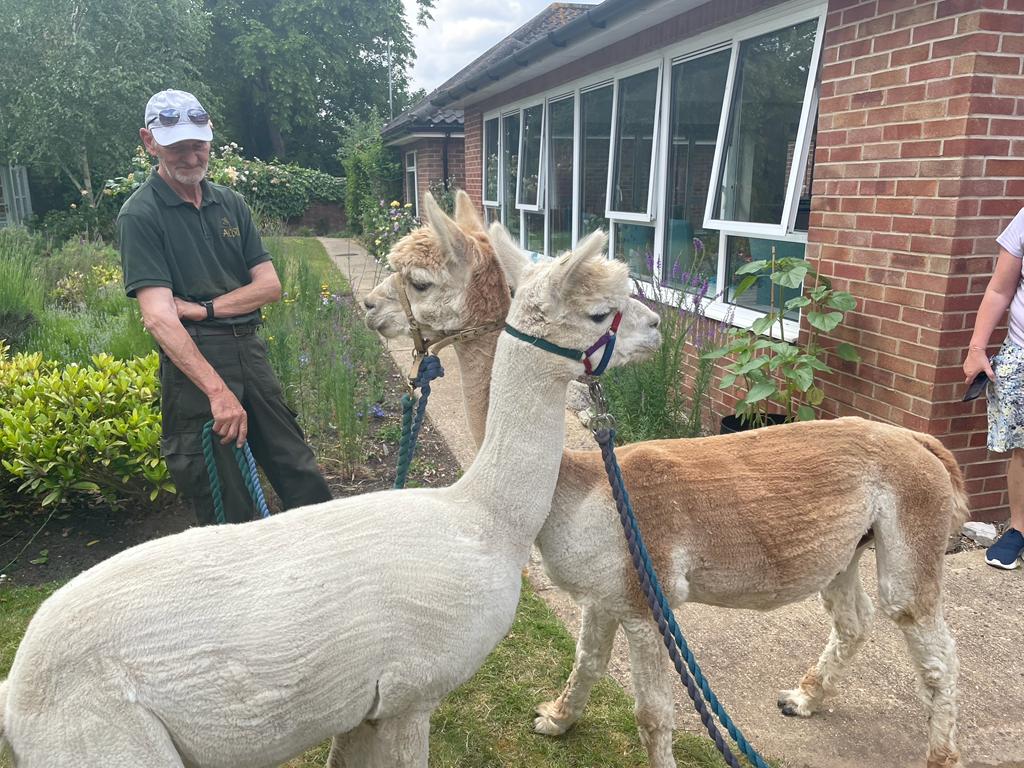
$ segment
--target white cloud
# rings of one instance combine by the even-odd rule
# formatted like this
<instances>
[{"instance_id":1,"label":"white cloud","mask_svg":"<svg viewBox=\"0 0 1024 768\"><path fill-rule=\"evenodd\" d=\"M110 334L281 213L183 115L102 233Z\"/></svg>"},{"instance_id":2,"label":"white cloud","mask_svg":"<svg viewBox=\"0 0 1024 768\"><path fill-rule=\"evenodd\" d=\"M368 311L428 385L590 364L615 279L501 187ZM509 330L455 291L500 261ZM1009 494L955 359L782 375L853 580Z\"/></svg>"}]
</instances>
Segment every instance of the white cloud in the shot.
<instances>
[{"instance_id":1,"label":"white cloud","mask_svg":"<svg viewBox=\"0 0 1024 768\"><path fill-rule=\"evenodd\" d=\"M417 57L411 76L412 88L424 88L428 93L539 13L550 4L550 0L520 0L509 2L497 0L438 0L432 13L435 18L425 27L416 27L414 41ZM414 21L416 11L415 0L403 0L408 18Z\"/></svg>"}]
</instances>

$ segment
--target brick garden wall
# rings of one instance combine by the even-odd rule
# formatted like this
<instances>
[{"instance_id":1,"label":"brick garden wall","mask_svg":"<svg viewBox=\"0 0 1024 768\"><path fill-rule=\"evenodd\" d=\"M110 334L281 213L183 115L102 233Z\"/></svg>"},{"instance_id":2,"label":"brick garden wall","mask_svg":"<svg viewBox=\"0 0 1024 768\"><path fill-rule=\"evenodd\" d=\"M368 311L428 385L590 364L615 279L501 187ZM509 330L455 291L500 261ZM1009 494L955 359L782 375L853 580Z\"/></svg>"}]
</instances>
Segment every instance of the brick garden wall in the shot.
<instances>
[{"instance_id":1,"label":"brick garden wall","mask_svg":"<svg viewBox=\"0 0 1024 768\"><path fill-rule=\"evenodd\" d=\"M826 413L863 415L935 434L955 453L966 474L976 518L995 519L1005 515L1004 459L986 452L984 403L962 404L962 360L997 250L994 238L1024 204L1024 81L1022 74L1024 2L1016 0L830 0L827 18L808 256L837 286L858 296L859 306L839 336L857 345L863 361L840 372L827 387Z\"/></svg>"}]
</instances>

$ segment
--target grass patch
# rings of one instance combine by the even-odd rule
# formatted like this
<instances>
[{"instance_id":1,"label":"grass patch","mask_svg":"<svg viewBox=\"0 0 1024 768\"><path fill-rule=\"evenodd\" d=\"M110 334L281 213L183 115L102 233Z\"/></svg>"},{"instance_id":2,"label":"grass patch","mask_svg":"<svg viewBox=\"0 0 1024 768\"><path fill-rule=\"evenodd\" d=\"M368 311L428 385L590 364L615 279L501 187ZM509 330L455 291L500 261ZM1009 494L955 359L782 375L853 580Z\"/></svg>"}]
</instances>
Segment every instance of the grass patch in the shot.
<instances>
[{"instance_id":1,"label":"grass patch","mask_svg":"<svg viewBox=\"0 0 1024 768\"><path fill-rule=\"evenodd\" d=\"M444 701L432 718L430 766L436 768L634 768L648 764L633 721L632 700L608 677L596 686L583 719L565 737L554 739L532 733L533 706L557 695L571 668L575 642L545 603L525 585L513 628L473 678ZM0 678L5 677L32 613L57 587L52 585L38 588L11 588L0 590ZM709 739L687 733L676 733L675 752L680 768L719 768L724 765ZM287 763L285 768L323 768L330 745L324 744ZM1 757L0 766L10 768Z\"/></svg>"}]
</instances>

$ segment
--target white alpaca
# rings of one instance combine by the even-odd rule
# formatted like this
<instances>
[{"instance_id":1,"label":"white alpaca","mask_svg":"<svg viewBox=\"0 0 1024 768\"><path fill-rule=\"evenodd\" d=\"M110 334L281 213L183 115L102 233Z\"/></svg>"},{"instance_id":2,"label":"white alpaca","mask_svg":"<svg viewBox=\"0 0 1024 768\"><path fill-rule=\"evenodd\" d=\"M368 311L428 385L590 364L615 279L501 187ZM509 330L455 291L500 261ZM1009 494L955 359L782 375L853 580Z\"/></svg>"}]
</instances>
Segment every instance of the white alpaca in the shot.
<instances>
[{"instance_id":1,"label":"white alpaca","mask_svg":"<svg viewBox=\"0 0 1024 768\"><path fill-rule=\"evenodd\" d=\"M488 437L465 476L450 488L383 492L311 506L252 523L196 529L134 547L81 574L47 600L31 622L0 693L0 732L12 748L16 768L249 768L278 765L336 733L331 765L363 768L426 767L429 715L441 699L473 674L512 623L528 553L549 509L564 439L564 397L567 384L584 366L506 335L497 344ZM630 297L626 269L606 261L603 235L582 243L576 252L527 274L508 318L519 330L571 348L586 348L607 329L616 310L622 313L615 363L654 352L659 342L657 315ZM466 246L455 225L441 236L454 251Z\"/></svg>"},{"instance_id":2,"label":"white alpaca","mask_svg":"<svg viewBox=\"0 0 1024 768\"><path fill-rule=\"evenodd\" d=\"M794 690L781 691L778 702L785 715L810 716L834 688L842 670L867 636L874 609L857 576L858 563L869 536L876 546L881 606L903 631L914 662L929 722L928 767L951 768L961 765L955 742L958 659L943 617L941 588L944 550L949 533L957 529L968 513L962 475L951 454L933 436L854 418L795 424L728 436L637 443L618 449L621 467L639 523L671 604L698 602L725 607L770 609L820 592L834 627L821 657ZM605 673L617 625L622 625L629 643L638 727L654 768L672 767L673 698L667 657L638 589L598 451L565 451L550 514L536 539L548 575L583 607L575 666L559 698L539 705L535 729L550 736L563 733L581 716L592 686ZM413 314L427 336L435 337L495 320L508 307L507 290L491 249L481 246L468 261L423 229L397 244L389 257L393 267L404 275ZM456 344L470 426L479 443L488 399L488 373L495 335ZM368 326L386 336L408 335L410 326L397 300L395 280L389 277L366 298ZM490 238L505 269L524 258L500 225L491 225ZM483 227L466 193L458 193L456 221L479 242Z\"/></svg>"}]
</instances>

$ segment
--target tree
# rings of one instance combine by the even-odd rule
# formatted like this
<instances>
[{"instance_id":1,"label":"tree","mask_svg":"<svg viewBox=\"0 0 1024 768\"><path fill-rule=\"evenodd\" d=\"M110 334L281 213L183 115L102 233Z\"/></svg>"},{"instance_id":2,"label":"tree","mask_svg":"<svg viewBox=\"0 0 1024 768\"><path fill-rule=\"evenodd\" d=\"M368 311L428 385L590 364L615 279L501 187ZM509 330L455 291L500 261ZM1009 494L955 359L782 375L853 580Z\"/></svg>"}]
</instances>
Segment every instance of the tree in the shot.
<instances>
[{"instance_id":1,"label":"tree","mask_svg":"<svg viewBox=\"0 0 1024 768\"><path fill-rule=\"evenodd\" d=\"M214 36L208 64L217 89L226 101L230 132L257 157L283 159L331 170L348 111L365 112L375 106L387 113L389 59L393 89L404 105L408 90L407 69L414 57L411 29L401 0L204 0L213 22ZM419 22L427 20L434 0L417 0Z\"/></svg>"},{"instance_id":2,"label":"tree","mask_svg":"<svg viewBox=\"0 0 1024 768\"><path fill-rule=\"evenodd\" d=\"M81 194L82 203L95 207L102 197L102 184L93 181L126 165L136 144L146 102L155 91L170 87L202 91L196 71L209 37L209 21L199 0L163 0L159 3L140 3L135 0L0 0L0 15L7 29L0 57L0 158L60 173Z\"/></svg>"},{"instance_id":3,"label":"tree","mask_svg":"<svg viewBox=\"0 0 1024 768\"><path fill-rule=\"evenodd\" d=\"M385 121L374 107L365 115L350 115L338 158L343 166L346 179L346 209L350 226L358 232L366 231L368 212L375 210L382 202L386 203L399 193L401 181L401 169L394 150L384 146L381 134Z\"/></svg>"}]
</instances>

